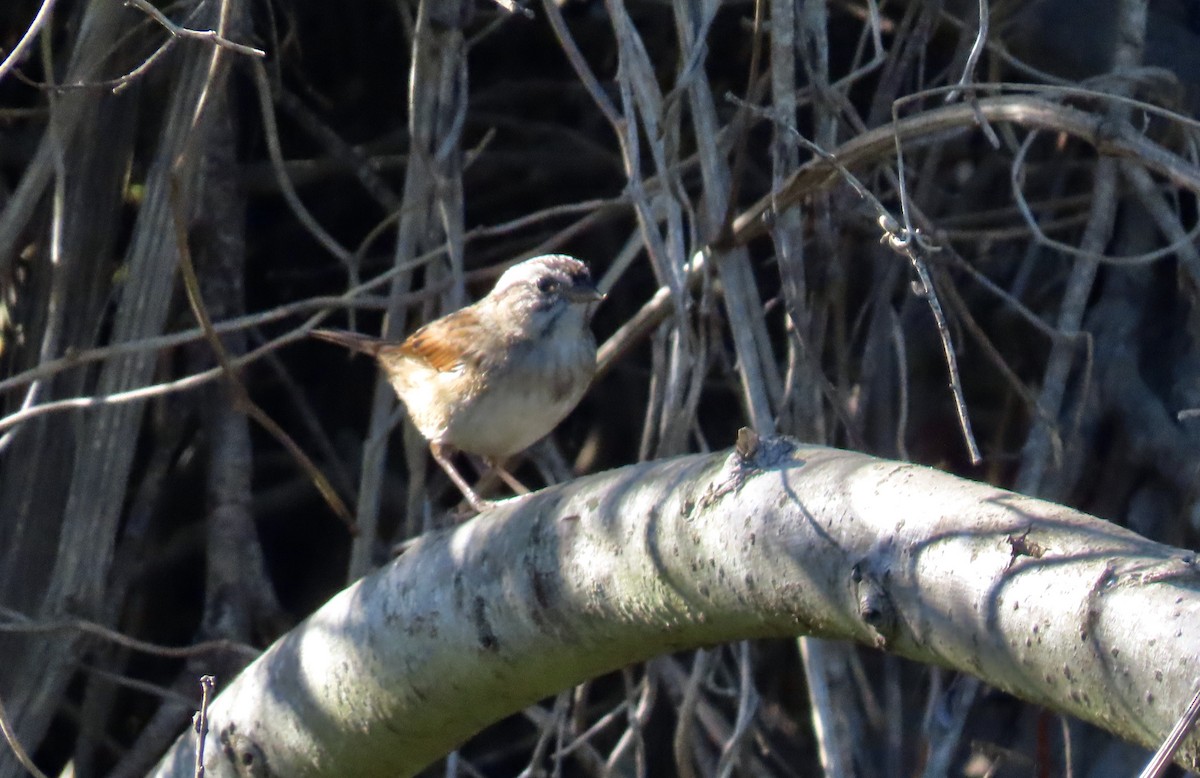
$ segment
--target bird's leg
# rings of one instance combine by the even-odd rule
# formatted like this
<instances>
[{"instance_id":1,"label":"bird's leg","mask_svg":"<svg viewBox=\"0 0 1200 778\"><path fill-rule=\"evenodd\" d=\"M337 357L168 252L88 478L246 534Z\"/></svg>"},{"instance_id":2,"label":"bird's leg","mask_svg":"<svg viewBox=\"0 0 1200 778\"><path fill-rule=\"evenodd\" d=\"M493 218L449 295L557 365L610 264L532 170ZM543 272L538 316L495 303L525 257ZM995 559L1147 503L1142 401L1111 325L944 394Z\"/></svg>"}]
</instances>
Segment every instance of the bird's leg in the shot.
<instances>
[{"instance_id":1,"label":"bird's leg","mask_svg":"<svg viewBox=\"0 0 1200 778\"><path fill-rule=\"evenodd\" d=\"M430 442L430 453L474 509L482 514L491 504L479 497L454 466L447 455L450 448L442 444Z\"/></svg>"},{"instance_id":2,"label":"bird's leg","mask_svg":"<svg viewBox=\"0 0 1200 778\"><path fill-rule=\"evenodd\" d=\"M485 457L484 461L490 471L495 472L497 476L517 494L520 495L529 494L530 490L505 468L505 462L502 460Z\"/></svg>"},{"instance_id":3,"label":"bird's leg","mask_svg":"<svg viewBox=\"0 0 1200 778\"><path fill-rule=\"evenodd\" d=\"M490 476L494 475L506 484L515 494L520 495L528 494L531 490L524 485L504 467L507 461L488 457L476 457L469 454L467 456L475 467L480 476L481 481L485 480Z\"/></svg>"}]
</instances>

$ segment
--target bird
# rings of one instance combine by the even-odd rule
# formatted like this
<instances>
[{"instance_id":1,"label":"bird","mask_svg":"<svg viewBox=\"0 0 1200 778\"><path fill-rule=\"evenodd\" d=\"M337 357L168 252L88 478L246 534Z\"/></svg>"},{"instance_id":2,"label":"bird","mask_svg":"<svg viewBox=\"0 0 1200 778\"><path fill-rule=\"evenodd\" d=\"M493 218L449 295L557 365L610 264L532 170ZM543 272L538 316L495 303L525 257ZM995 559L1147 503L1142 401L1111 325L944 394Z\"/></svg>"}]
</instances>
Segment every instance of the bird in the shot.
<instances>
[{"instance_id":1,"label":"bird","mask_svg":"<svg viewBox=\"0 0 1200 778\"><path fill-rule=\"evenodd\" d=\"M504 461L546 436L577 406L590 384L596 370L596 342L589 323L592 304L603 300L585 263L565 254L532 257L505 270L485 298L426 324L399 343L343 330L317 329L309 334L375 358L417 429L427 441L433 457L478 513L489 507L461 475L450 460L455 450L482 457L515 491L524 490L504 468Z\"/></svg>"}]
</instances>

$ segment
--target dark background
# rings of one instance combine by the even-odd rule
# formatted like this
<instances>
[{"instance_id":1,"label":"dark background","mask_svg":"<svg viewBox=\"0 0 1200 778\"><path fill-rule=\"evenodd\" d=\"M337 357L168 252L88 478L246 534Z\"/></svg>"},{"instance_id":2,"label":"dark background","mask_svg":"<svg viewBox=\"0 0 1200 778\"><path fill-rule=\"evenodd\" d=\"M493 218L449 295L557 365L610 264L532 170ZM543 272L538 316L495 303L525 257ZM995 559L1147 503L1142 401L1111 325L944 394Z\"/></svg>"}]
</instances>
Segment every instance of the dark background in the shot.
<instances>
[{"instance_id":1,"label":"dark background","mask_svg":"<svg viewBox=\"0 0 1200 778\"><path fill-rule=\"evenodd\" d=\"M905 458L1068 503L1173 545L1196 546L1198 421L1177 415L1200 405L1200 354L1195 343L1196 243L1149 261L1096 263L1093 280L1081 279L1081 259L1038 242L1013 203L1012 167L1045 232L1075 247L1106 208L1112 229L1091 229L1105 255L1136 256L1171 244L1148 202L1187 231L1197 223L1194 197L1157 181L1148 195L1120 172L1111 198L1098 203L1096 150L1069 137L1042 132L1016 162L1029 130L998 125L999 149L978 130L953 133L906 153L907 189L938 252L926 254L961 367L963 392L984 460L972 466L956 418L935 322L907 259L881 245L874 214L845 183L799 203L803 259L782 259L769 235L746 244L764 326L782 382L772 408L782 432L892 458ZM63 410L5 430L0 456L0 621L0 695L37 763L52 775L73 759L77 775L140 775L188 722L204 671L226 680L259 649L348 583L353 538L280 438L240 413L228 384L219 378L194 389L157 395L106 428L95 410ZM166 41L167 31L121 3L60 1L34 49L0 85L0 380L113 341L119 307L128 302L154 161L175 137L205 171L188 180L187 237L208 311L215 321L347 291L347 269L320 245L281 195L248 59L230 55L212 127L189 137L166 119L189 61L206 55L208 43L183 40L115 96L102 82L129 72ZM503 224L559 205L603 201L465 242L466 296L479 298L504 266L545 245L588 261L601 278L638 230L626 166L614 132L570 64L540 5L529 18L481 1L435 24L438 36L459 26L468 43L460 136L461 194L445 196L467 230ZM286 171L312 217L350 251L406 204L403 193L413 150L409 104L432 84L411 85L415 3L243 3L228 37L264 48ZM993 2L990 43L975 73L978 81L1085 87L1090 93L1046 98L1107 116L1118 92L1180 114L1174 118L1132 107L1125 117L1161 146L1194 157L1196 89L1200 81L1200 2L1150 2L1141 68L1121 61L1118 2ZM731 445L747 416L718 276L707 270L687 316L696 358L694 408L661 406L672 317L619 358L547 443L534 448L517 472L530 485L650 458ZM896 2L882 4L883 59L843 82L872 57L863 1L828 3L828 71L839 100L823 100L809 82L815 50L796 37L797 129L816 139L818 117L835 117L837 144L887 122L893 99L959 81L977 24L974 3ZM354 511L377 375L374 366L321 343L291 337L238 371L247 395L315 464ZM860 775L917 775L956 691L952 676L864 649L843 649L839 694ZM1089 727L983 690L955 747L952 772L973 775L1127 774L1142 756ZM762 51L752 83L755 4L729 1L713 14L701 73L728 134L721 147L734 174L735 212L771 192L773 159L787 133L738 101L771 108L771 3L763 2ZM759 705L747 774L810 775L819 771L803 670L794 642L752 646ZM632 20L663 93L671 95L685 61L670 3L566 2L560 10L589 67L621 110L614 18ZM389 439L377 536L361 540L375 564L424 526L445 524L457 498L439 471L408 456L399 430ZM691 653L596 681L574 697L572 726L583 730L648 682L660 689L644 727L648 775L677 773L671 740ZM677 136L640 138L641 176L652 177L651 147L666 148L687 222L685 257L707 244L721 221L705 215L691 114L678 107ZM517 775L527 764L539 729L519 715L476 737L461 753L479 775ZM660 284L643 248L617 277L593 325L602 343L650 299ZM69 105L84 105L85 120L63 131L63 258L54 261L54 174L31 192L21 188ZM102 372L116 357L103 355L44 374L34 403L104 394ZM179 379L215 365L211 343L147 346L149 384ZM129 462L93 502L79 465L116 426ZM118 29L83 86L58 92L90 21L103 16ZM736 712L736 649L719 647L704 704L729 726ZM324 324L378 334L387 300L385 287L358 296L357 308L329 304ZM233 356L289 335L312 311L255 323L222 340ZM394 266L395 222L356 255L356 274L365 281ZM900 214L894 156L854 172L894 215ZM40 4L21 0L0 8L0 47L11 52ZM455 306L447 293L415 294L397 330L408 331ZM156 292L168 305L161 333L196 327L180 280ZM165 646L225 640L183 658L122 644L84 622ZM210 29L214 5L162 7L178 24ZM413 291L448 278L443 257L407 275ZM695 754L700 773L714 768L722 740L710 729ZM800 279L807 320L788 326L789 281ZM0 386L4 414L21 409L29 381ZM593 742L605 757L626 725L621 716ZM1066 359L1062 396L1048 401L1046 377ZM670 441L654 432L673 414L687 434ZM941 105L942 95L927 95L902 108L905 115ZM108 505L82 530L76 505ZM161 230L163 262L175 262L170 229ZM586 759L570 758L566 774L587 774ZM435 218L427 246L444 242ZM63 589L72 569L87 583Z\"/></svg>"}]
</instances>

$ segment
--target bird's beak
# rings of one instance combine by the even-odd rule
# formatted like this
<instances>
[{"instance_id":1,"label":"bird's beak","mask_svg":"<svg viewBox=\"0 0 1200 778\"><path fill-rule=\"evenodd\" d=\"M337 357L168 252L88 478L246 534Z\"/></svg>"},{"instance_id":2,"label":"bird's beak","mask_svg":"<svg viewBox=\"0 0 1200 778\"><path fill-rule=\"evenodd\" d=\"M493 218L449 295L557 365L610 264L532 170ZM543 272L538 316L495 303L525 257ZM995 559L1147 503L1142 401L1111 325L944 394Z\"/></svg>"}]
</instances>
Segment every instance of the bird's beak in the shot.
<instances>
[{"instance_id":1,"label":"bird's beak","mask_svg":"<svg viewBox=\"0 0 1200 778\"><path fill-rule=\"evenodd\" d=\"M574 303L588 303L597 302L603 300L605 296L598 290L593 281L580 279L575 281L569 290L565 293L568 300Z\"/></svg>"}]
</instances>

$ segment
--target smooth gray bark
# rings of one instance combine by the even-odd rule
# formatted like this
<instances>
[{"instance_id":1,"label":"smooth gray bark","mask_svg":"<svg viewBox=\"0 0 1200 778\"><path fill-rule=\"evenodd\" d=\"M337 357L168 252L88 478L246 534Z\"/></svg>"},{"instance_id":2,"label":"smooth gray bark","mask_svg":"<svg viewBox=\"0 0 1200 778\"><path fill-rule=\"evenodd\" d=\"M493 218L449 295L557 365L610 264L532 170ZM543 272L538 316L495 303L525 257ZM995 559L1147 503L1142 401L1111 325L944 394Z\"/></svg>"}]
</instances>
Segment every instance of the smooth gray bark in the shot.
<instances>
[{"instance_id":1,"label":"smooth gray bark","mask_svg":"<svg viewBox=\"0 0 1200 778\"><path fill-rule=\"evenodd\" d=\"M253 761L254 775L411 775L489 723L583 679L657 654L739 638L808 634L856 640L915 659L964 670L1018 696L1081 717L1138 743L1155 745L1190 698L1200 654L1200 604L1195 557L1082 513L919 466L769 437L733 452L682 457L603 473L511 501L447 532L427 536L387 567L351 586L278 642L222 692L211 709L205 760L211 775L237 775L232 760ZM191 776L196 740L189 731L159 765L159 776ZM1196 737L1187 740L1177 759L1194 770L1199 763Z\"/></svg>"}]
</instances>

